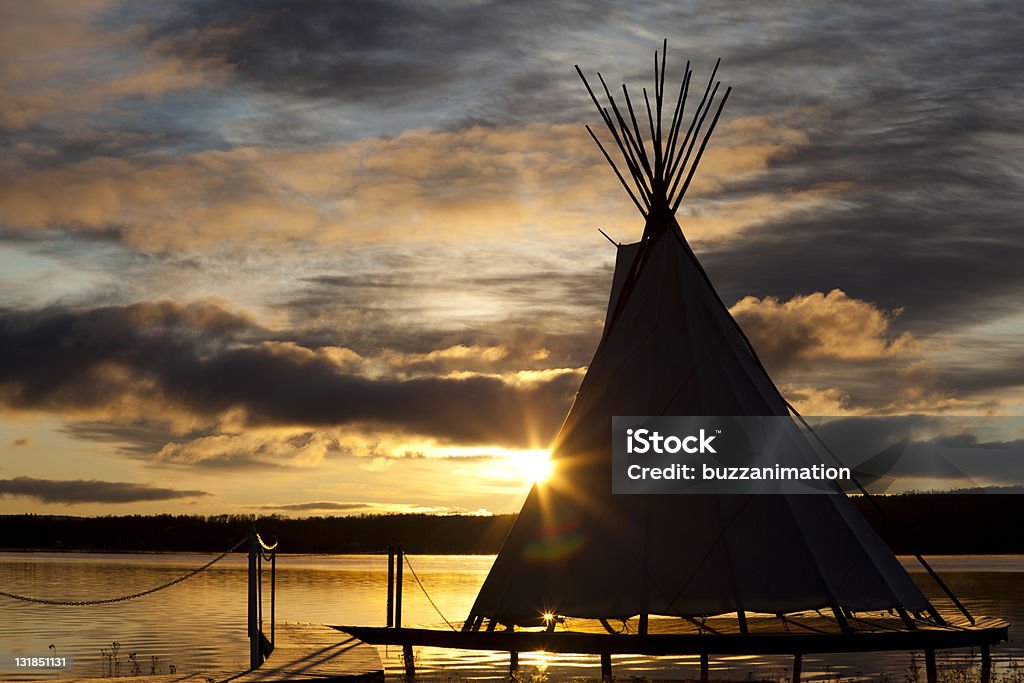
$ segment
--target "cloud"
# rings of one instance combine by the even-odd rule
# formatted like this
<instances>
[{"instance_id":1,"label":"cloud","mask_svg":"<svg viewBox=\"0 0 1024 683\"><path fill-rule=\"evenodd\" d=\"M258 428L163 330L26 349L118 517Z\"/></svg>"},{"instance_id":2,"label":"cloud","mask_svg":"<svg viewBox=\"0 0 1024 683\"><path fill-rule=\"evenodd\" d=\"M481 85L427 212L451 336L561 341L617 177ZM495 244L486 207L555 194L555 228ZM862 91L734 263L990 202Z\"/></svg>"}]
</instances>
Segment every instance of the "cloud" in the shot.
<instances>
[{"instance_id":1,"label":"cloud","mask_svg":"<svg viewBox=\"0 0 1024 683\"><path fill-rule=\"evenodd\" d=\"M609 9L591 6L561 5L532 1L512 7L494 1L436 6L398 0L383 0L352 5L337 5L302 0L265 2L257 6L242 2L187 2L153 29L164 51L191 59L216 60L231 66L237 79L276 94L284 93L310 98L331 98L343 103L372 101L377 108L402 107L429 97L463 100L469 82L480 84L474 96L500 98L503 90L516 82L514 76L495 67L513 61L532 74L535 88L545 75L530 67L553 39L599 22Z\"/></svg>"},{"instance_id":2,"label":"cloud","mask_svg":"<svg viewBox=\"0 0 1024 683\"><path fill-rule=\"evenodd\" d=\"M465 508L454 506L425 506L409 504L369 502L310 501L306 502L259 506L261 510L270 511L295 512L338 512L352 514L394 514L475 515L488 516L493 513L485 509L469 510Z\"/></svg>"},{"instance_id":3,"label":"cloud","mask_svg":"<svg viewBox=\"0 0 1024 683\"><path fill-rule=\"evenodd\" d=\"M41 129L79 128L87 121L94 122L97 114L113 115L126 102L161 98L170 93L204 87L219 82L229 70L220 62L207 59L188 59L161 53L145 40L147 32L143 25L120 15L116 3L109 0L87 0L71 4L50 0L6 5L0 13L0 132L37 132Z\"/></svg>"},{"instance_id":4,"label":"cloud","mask_svg":"<svg viewBox=\"0 0 1024 683\"><path fill-rule=\"evenodd\" d=\"M473 127L451 132L414 129L395 136L302 149L245 146L177 155L159 151L71 158L64 162L34 163L30 148L17 155L0 156L0 211L8 229L61 231L116 238L141 251L154 252L305 243L328 245L491 237L529 236L541 229L549 237L578 235L581 220L599 220L616 234L637 234L637 217L580 125L531 124L523 127ZM727 177L735 178L762 172L771 157L800 142L784 128L766 125L771 135L745 124L725 133L710 153L695 196ZM772 196L763 193L733 207L710 201L689 214L698 231L721 240L765 219L804 207L815 193Z\"/></svg>"},{"instance_id":5,"label":"cloud","mask_svg":"<svg viewBox=\"0 0 1024 683\"><path fill-rule=\"evenodd\" d=\"M93 480L57 480L39 479L21 476L10 479L0 479L0 497L11 496L30 497L44 503L59 503L69 505L85 503L117 504L156 501L164 501L209 496L207 492L195 490L181 490L159 487L147 484Z\"/></svg>"},{"instance_id":6,"label":"cloud","mask_svg":"<svg viewBox=\"0 0 1024 683\"><path fill-rule=\"evenodd\" d=\"M333 347L309 348L294 343L252 340L261 330L249 319L208 304L179 305L166 302L80 311L61 309L5 314L0 320L0 399L12 409L54 412L73 419L110 421L130 426L134 420L159 425L179 433L247 427L334 427L342 425L374 425L461 443L524 444L524 440L550 440L580 379L577 370L553 370L511 375L468 373L447 376L373 377L350 372L351 352ZM291 436L288 448L298 462L314 463L324 456L326 445L318 436ZM236 445L226 449L222 435L195 442L187 457L199 459L239 457ZM172 461L184 457L170 445L162 454Z\"/></svg>"},{"instance_id":7,"label":"cloud","mask_svg":"<svg viewBox=\"0 0 1024 683\"><path fill-rule=\"evenodd\" d=\"M861 410L850 406L850 398L848 393L840 389L834 388L819 389L812 387L803 387L783 384L780 388L781 393L797 410L803 416L837 416L861 414Z\"/></svg>"},{"instance_id":8,"label":"cloud","mask_svg":"<svg viewBox=\"0 0 1024 683\"><path fill-rule=\"evenodd\" d=\"M12 447L24 447L30 445L31 441L29 438L18 438L11 443Z\"/></svg>"},{"instance_id":9,"label":"cloud","mask_svg":"<svg viewBox=\"0 0 1024 683\"><path fill-rule=\"evenodd\" d=\"M835 289L826 294L819 292L794 297L786 302L770 297L761 299L751 296L745 297L731 307L730 311L752 341L763 361L771 368L784 369L802 361L821 359L864 361L919 353L921 345L909 333L895 334L891 331L892 321L901 311L886 311L869 302L852 299L843 291Z\"/></svg>"},{"instance_id":10,"label":"cloud","mask_svg":"<svg viewBox=\"0 0 1024 683\"><path fill-rule=\"evenodd\" d=\"M247 465L274 466L289 464L299 467L311 467L320 463L330 450L339 450L340 438L327 432L296 429L263 430L251 429L240 433L219 433L202 436L186 441L174 440L169 434L166 442L153 451L145 452L145 457L160 462L193 466L197 465L238 469Z\"/></svg>"}]
</instances>

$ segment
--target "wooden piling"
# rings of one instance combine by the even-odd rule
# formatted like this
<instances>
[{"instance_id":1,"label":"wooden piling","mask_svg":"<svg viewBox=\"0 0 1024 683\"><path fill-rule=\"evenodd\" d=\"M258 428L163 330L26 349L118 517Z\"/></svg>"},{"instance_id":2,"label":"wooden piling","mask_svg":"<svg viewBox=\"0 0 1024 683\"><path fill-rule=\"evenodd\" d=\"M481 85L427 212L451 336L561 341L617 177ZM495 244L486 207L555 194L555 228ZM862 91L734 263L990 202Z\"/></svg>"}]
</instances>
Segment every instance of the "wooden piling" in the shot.
<instances>
[{"instance_id":1,"label":"wooden piling","mask_svg":"<svg viewBox=\"0 0 1024 683\"><path fill-rule=\"evenodd\" d=\"M802 675L802 654L797 652L794 656L792 675L792 683L799 683Z\"/></svg>"},{"instance_id":2,"label":"wooden piling","mask_svg":"<svg viewBox=\"0 0 1024 683\"><path fill-rule=\"evenodd\" d=\"M406 683L413 683L415 680L415 665L414 654L412 645L403 645L403 655L405 675L405 679Z\"/></svg>"},{"instance_id":3,"label":"wooden piling","mask_svg":"<svg viewBox=\"0 0 1024 683\"><path fill-rule=\"evenodd\" d=\"M387 598L386 607L387 611L386 622L388 628L394 627L394 599L395 577L394 565L395 557L394 546L388 546L388 565L387 588Z\"/></svg>"},{"instance_id":4,"label":"wooden piling","mask_svg":"<svg viewBox=\"0 0 1024 683\"><path fill-rule=\"evenodd\" d=\"M255 528L251 526L248 535L248 630L250 645L250 669L255 669L262 665L260 635L258 625L258 599L257 542Z\"/></svg>"},{"instance_id":5,"label":"wooden piling","mask_svg":"<svg viewBox=\"0 0 1024 683\"><path fill-rule=\"evenodd\" d=\"M601 664L601 678L603 683L611 683L612 677L611 655L606 652L600 654Z\"/></svg>"},{"instance_id":6,"label":"wooden piling","mask_svg":"<svg viewBox=\"0 0 1024 683\"><path fill-rule=\"evenodd\" d=\"M394 625L397 629L402 627L402 610L403 588L403 574L404 548L400 545L396 547L396 572L395 580Z\"/></svg>"},{"instance_id":7,"label":"wooden piling","mask_svg":"<svg viewBox=\"0 0 1024 683\"><path fill-rule=\"evenodd\" d=\"M928 683L937 683L938 679L937 674L936 657L934 649L925 649L926 679Z\"/></svg>"}]
</instances>

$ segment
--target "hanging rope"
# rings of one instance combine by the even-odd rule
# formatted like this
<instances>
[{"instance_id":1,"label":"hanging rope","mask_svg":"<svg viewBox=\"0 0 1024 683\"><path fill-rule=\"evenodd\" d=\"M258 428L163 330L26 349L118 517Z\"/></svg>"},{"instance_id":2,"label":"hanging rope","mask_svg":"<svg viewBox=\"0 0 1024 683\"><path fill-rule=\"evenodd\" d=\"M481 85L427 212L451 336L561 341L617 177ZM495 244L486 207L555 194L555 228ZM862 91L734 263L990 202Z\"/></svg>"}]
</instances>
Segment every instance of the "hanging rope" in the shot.
<instances>
[{"instance_id":1,"label":"hanging rope","mask_svg":"<svg viewBox=\"0 0 1024 683\"><path fill-rule=\"evenodd\" d=\"M207 563L173 580L150 589L140 592L114 598L94 600L74 601L65 601L44 599L28 597L6 592L0 590L0 597L31 603L58 606L88 606L115 603L140 598L174 586L194 576L207 569L247 542L248 538L243 538L231 548Z\"/></svg>"},{"instance_id":2,"label":"hanging rope","mask_svg":"<svg viewBox=\"0 0 1024 683\"><path fill-rule=\"evenodd\" d=\"M406 563L411 573L428 601L435 611L452 631L458 631L444 615L437 606L425 588L408 558L408 554L402 553Z\"/></svg>"}]
</instances>

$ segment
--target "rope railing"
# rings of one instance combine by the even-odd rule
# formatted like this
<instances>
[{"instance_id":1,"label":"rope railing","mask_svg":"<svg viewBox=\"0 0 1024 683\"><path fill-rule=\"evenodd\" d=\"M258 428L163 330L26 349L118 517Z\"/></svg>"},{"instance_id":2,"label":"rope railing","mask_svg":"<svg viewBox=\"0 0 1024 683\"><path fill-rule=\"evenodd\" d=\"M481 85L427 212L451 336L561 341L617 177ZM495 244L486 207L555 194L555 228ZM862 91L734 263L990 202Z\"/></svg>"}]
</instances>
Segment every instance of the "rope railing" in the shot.
<instances>
[{"instance_id":1,"label":"rope railing","mask_svg":"<svg viewBox=\"0 0 1024 683\"><path fill-rule=\"evenodd\" d=\"M188 572L168 582L146 590L113 598L90 600L58 600L29 597L0 590L0 597L30 603L54 606L71 606L76 607L109 604L132 600L153 594L181 583L195 576L223 559L228 555L238 549L248 541L247 537L242 539L226 551L203 565Z\"/></svg>"},{"instance_id":2,"label":"rope railing","mask_svg":"<svg viewBox=\"0 0 1024 683\"><path fill-rule=\"evenodd\" d=\"M441 611L436 604L426 589L416 572L408 558L408 555L403 553L403 557L413 577L426 598L437 614L447 625L452 631L457 631L457 630Z\"/></svg>"},{"instance_id":3,"label":"rope railing","mask_svg":"<svg viewBox=\"0 0 1024 683\"><path fill-rule=\"evenodd\" d=\"M407 566L415 581L428 602L439 617L453 631L459 631L440 609L426 588L401 545L388 547L387 606L387 616L386 620L387 628L402 628L403 588L403 567Z\"/></svg>"},{"instance_id":4,"label":"rope railing","mask_svg":"<svg viewBox=\"0 0 1024 683\"><path fill-rule=\"evenodd\" d=\"M271 544L264 541L253 525L247 535L227 550L208 562L173 579L150 589L112 598L89 600L60 600L32 597L0 590L0 597L28 603L55 606L83 607L117 603L144 597L175 586L208 569L244 545L248 545L248 632L250 640L250 667L254 669L260 666L266 657L273 651L275 642L276 579L276 551L278 544L276 537ZM263 561L270 562L270 634L269 639L264 632L263 595Z\"/></svg>"}]
</instances>

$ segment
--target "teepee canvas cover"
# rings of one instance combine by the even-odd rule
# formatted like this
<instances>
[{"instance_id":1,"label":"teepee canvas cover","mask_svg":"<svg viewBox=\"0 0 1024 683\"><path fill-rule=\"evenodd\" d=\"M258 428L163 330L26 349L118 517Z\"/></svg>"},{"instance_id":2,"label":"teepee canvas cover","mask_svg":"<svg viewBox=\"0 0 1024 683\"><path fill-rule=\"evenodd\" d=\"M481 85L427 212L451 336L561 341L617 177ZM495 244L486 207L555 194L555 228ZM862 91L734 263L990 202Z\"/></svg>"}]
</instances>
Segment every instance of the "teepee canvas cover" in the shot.
<instances>
[{"instance_id":1,"label":"teepee canvas cover","mask_svg":"<svg viewBox=\"0 0 1024 683\"><path fill-rule=\"evenodd\" d=\"M745 612L780 614L809 609L830 609L841 626L848 611L895 609L902 614L934 610L891 552L844 495L611 495L611 427L613 415L786 416L789 408L713 288L682 233L674 216L728 95L726 91L691 163L691 154L719 87L710 82L684 138L682 134L683 104L692 72L687 68L671 123L663 133L664 57L659 68L656 55L654 108L648 104L650 140L644 141L624 85L624 116L605 86L611 110L597 106L621 151L630 182L614 170L647 221L641 241L619 247L603 337L551 452L557 473L550 483L533 487L473 606L466 628L539 624L543 614L600 619L626 619L640 614L691 617L737 612L743 629Z\"/></svg>"}]
</instances>

